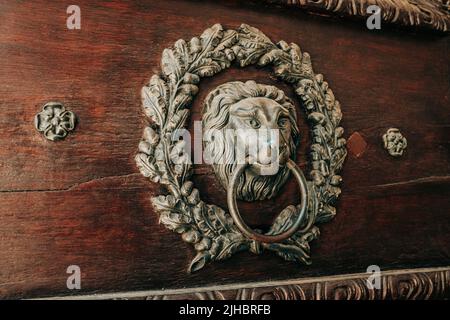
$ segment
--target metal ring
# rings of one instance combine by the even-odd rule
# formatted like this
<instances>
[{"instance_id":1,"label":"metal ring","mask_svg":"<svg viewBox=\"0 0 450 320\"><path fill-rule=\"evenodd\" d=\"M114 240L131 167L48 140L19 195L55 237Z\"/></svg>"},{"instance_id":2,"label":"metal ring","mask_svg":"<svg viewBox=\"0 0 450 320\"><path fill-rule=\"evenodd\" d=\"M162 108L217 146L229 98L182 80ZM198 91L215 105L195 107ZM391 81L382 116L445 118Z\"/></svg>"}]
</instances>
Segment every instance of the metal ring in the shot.
<instances>
[{"instance_id":1,"label":"metal ring","mask_svg":"<svg viewBox=\"0 0 450 320\"><path fill-rule=\"evenodd\" d=\"M237 166L232 175L227 190L227 201L230 213L239 230L247 237L256 241L267 243L279 242L288 238L297 232L307 211L307 204L308 192L306 180L302 172L295 162L289 159L286 165L294 175L299 185L300 189L301 207L300 212L295 222L288 230L276 235L266 235L258 233L251 229L243 220L237 207L236 192L238 179L244 171L248 164L241 164Z\"/></svg>"}]
</instances>

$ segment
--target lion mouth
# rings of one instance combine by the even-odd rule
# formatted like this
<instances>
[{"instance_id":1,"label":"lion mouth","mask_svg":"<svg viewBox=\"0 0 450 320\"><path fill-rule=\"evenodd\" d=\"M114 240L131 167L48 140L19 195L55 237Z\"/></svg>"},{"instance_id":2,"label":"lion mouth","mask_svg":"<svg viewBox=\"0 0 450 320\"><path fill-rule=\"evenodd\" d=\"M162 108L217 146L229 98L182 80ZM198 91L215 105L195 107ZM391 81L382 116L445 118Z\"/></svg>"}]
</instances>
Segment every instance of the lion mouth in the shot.
<instances>
[{"instance_id":1,"label":"lion mouth","mask_svg":"<svg viewBox=\"0 0 450 320\"><path fill-rule=\"evenodd\" d=\"M256 157L249 155L248 154L246 158L249 165L260 168L271 168L274 166L284 166L287 162L290 157L289 150L285 147L280 147L280 149L277 157L268 162L262 162Z\"/></svg>"}]
</instances>

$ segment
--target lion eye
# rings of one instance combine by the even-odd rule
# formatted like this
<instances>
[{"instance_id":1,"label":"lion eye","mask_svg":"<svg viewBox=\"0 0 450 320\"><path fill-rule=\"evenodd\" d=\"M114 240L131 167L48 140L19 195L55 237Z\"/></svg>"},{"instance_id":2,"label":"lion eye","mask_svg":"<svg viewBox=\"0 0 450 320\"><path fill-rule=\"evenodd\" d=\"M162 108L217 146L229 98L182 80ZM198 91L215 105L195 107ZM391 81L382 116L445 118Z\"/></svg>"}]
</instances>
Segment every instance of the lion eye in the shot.
<instances>
[{"instance_id":1,"label":"lion eye","mask_svg":"<svg viewBox=\"0 0 450 320\"><path fill-rule=\"evenodd\" d=\"M260 127L260 123L255 119L253 118L248 121L248 122L251 127L255 129L259 128Z\"/></svg>"},{"instance_id":2,"label":"lion eye","mask_svg":"<svg viewBox=\"0 0 450 320\"><path fill-rule=\"evenodd\" d=\"M285 127L287 125L288 121L288 119L284 117L282 119L281 117L278 121L278 126L281 127Z\"/></svg>"}]
</instances>

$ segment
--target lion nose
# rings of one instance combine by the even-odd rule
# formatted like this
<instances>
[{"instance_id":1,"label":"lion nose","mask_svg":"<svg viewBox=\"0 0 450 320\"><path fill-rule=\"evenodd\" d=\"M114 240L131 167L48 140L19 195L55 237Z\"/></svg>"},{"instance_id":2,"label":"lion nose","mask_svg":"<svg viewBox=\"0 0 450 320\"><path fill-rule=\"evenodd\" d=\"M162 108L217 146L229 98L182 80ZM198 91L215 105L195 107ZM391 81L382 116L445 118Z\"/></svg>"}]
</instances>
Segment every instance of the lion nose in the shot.
<instances>
[{"instance_id":1,"label":"lion nose","mask_svg":"<svg viewBox=\"0 0 450 320\"><path fill-rule=\"evenodd\" d=\"M274 156L276 155L274 151L274 146L268 143L264 143L264 145L260 147L258 154L258 158L257 160L260 164L267 165L275 162Z\"/></svg>"},{"instance_id":2,"label":"lion nose","mask_svg":"<svg viewBox=\"0 0 450 320\"><path fill-rule=\"evenodd\" d=\"M272 159L271 158L271 152L270 148L265 148L265 150L260 150L258 157L258 162L264 165L270 164Z\"/></svg>"}]
</instances>

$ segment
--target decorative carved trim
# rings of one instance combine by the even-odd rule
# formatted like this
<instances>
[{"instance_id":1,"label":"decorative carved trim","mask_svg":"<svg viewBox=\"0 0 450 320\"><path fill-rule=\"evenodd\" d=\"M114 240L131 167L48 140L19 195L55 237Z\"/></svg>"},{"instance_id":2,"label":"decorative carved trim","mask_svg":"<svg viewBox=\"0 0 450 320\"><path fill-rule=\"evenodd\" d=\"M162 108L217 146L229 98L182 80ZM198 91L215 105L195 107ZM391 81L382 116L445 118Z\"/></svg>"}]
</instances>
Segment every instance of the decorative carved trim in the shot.
<instances>
[{"instance_id":1,"label":"decorative carved trim","mask_svg":"<svg viewBox=\"0 0 450 320\"><path fill-rule=\"evenodd\" d=\"M61 297L54 297L49 299L116 299L177 300L181 299L194 300L260 300L264 299L287 300L419 300L450 298L450 267L397 270L381 272L381 289L368 288L367 281L370 274L365 273L304 279L298 279L274 282L253 283L211 287L153 291L146 291Z\"/></svg>"},{"instance_id":2,"label":"decorative carved trim","mask_svg":"<svg viewBox=\"0 0 450 320\"><path fill-rule=\"evenodd\" d=\"M367 8L371 5L376 5L381 8L383 21L406 26L432 29L447 32L449 28L450 24L449 4L448 0L264 0L264 2L279 4L289 7L298 7L312 12L327 13L331 15L335 15L354 16L362 18L367 17Z\"/></svg>"},{"instance_id":3,"label":"decorative carved trim","mask_svg":"<svg viewBox=\"0 0 450 320\"><path fill-rule=\"evenodd\" d=\"M265 287L247 288L242 288L231 290L197 292L188 294L147 296L145 299L196 299L209 300L213 299L246 300L261 300L265 299L276 300L385 300L389 299L400 300L423 300L427 299L448 297L450 285L450 270L443 271L390 274L382 275L380 289L369 288L367 284L368 274L360 274L355 276L341 279L333 279L314 282L296 283L281 285L274 285Z\"/></svg>"}]
</instances>

